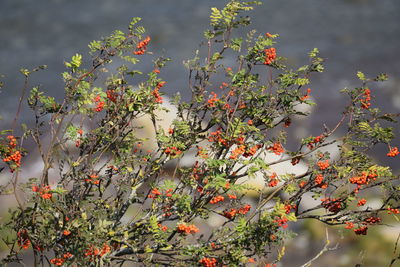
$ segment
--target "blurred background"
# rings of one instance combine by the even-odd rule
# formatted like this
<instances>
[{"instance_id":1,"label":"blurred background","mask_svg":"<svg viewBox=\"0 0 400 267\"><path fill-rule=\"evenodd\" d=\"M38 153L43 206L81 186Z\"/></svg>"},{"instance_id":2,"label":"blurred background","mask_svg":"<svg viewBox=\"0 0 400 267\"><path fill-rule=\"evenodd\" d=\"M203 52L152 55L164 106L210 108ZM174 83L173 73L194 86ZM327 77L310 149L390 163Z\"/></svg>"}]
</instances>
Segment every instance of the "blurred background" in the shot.
<instances>
[{"instance_id":1,"label":"blurred background","mask_svg":"<svg viewBox=\"0 0 400 267\"><path fill-rule=\"evenodd\" d=\"M87 55L89 42L107 35L116 29L125 30L132 17L143 17L142 23L153 40L149 48L157 55L166 55L173 58L161 75L167 82L165 89L169 96L179 91L183 97L188 97L187 72L181 62L192 57L202 39L203 32L208 26L210 7L223 7L224 0L12 0L0 0L0 74L5 75L1 79L5 84L0 95L0 129L9 127L16 111L16 106L23 84L23 77L19 72L20 68L31 68L44 64L48 65L48 69L32 75L30 86L41 84L43 90L60 99L63 95L63 85L60 73L65 70L63 62L68 60L76 53ZM312 76L312 94L317 104L310 119L298 121L293 137L303 137L320 134L324 122L331 127L338 121L341 109L348 100L338 92L341 88L360 86L356 76L356 71L363 71L367 76L374 77L382 72L390 75L387 82L371 85L372 94L376 96L371 104L392 112L400 112L400 0L264 0L264 4L251 13L253 22L246 30L255 29L260 33L279 33L277 53L287 58L294 69L307 63L307 53L315 47L319 48L322 57L326 58L326 72ZM349 231L341 235L331 227L331 238L343 239L338 250L326 254L315 266L354 266L360 262L364 266L387 266L391 258L396 237L400 231L392 228L376 227L368 237L357 237ZM299 266L311 258L324 246L325 227L312 222L306 222L296 231L300 233L287 249L282 266ZM383 146L377 149L376 160L400 170L397 158L388 162L386 156L387 148ZM29 123L33 118L25 109L21 121ZM143 72L151 71L152 65L144 65ZM399 146L399 142L392 144Z\"/></svg>"}]
</instances>

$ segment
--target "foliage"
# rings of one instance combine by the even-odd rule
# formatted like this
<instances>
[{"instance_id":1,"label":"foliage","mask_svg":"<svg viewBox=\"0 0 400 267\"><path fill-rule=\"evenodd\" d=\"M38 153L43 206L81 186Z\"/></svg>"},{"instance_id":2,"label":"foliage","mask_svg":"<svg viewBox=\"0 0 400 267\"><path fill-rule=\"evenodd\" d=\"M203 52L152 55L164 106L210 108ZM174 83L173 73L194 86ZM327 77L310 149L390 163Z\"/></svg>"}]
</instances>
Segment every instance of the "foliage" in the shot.
<instances>
[{"instance_id":1,"label":"foliage","mask_svg":"<svg viewBox=\"0 0 400 267\"><path fill-rule=\"evenodd\" d=\"M293 119L309 114L299 111L299 105L315 105L310 99L311 89L304 89L313 73L323 72L323 59L316 48L309 53L310 63L295 70L287 66L283 57L278 56L274 47L278 35L267 33L258 36L254 30L245 36L235 36L235 28L250 25L249 17L241 15L261 3L230 0L223 9L211 8L210 29L205 31L207 57L203 61L198 54L186 63L189 74L189 89L192 93L191 99L185 102L176 97L174 103L179 112L167 132L160 124L159 111L165 109L162 88L166 82L159 75L169 58L153 58L154 70L146 75L138 67L140 62L153 59L147 48L152 44L143 27L137 25L139 18L133 18L127 32L115 31L108 37L90 43L91 62L78 53L65 63L67 71L62 74L65 84L65 96L60 102L40 91L39 85L31 89L27 101L35 117L35 125L27 129L17 138L13 130L1 130L0 154L11 173L9 183L1 188L2 193L13 191L19 205L10 212L10 219L2 225L2 230L9 230L13 234L3 239L10 251L2 263L22 262L20 254L26 249L34 251L34 265L103 266L132 262L141 266L181 266L185 265L216 266L242 266L255 260L270 267L284 257L285 240L292 234L286 229L288 223L306 219L315 219L330 225L342 225L359 235L365 235L369 226L382 223L380 213L399 213L398 176L393 174L389 167L377 165L368 154L379 144L388 145L388 157L397 157L398 149L390 145L394 137L393 128L384 126L395 121L396 114L389 114L370 107L372 98L368 84L386 79L385 74L371 80L358 71L361 87L343 90L349 97L349 102L339 122L332 128L325 127L317 136L305 137L296 150L285 151L286 134ZM28 138L36 143L43 165L41 175L19 184L20 168L28 163L23 160L27 153L22 145ZM149 117L158 144L154 151L143 150L144 139L135 134L142 126L134 123L141 117ZM245 196L251 186L236 182L243 177L258 176L264 177L266 190L259 190L259 200L254 204ZM299 175L289 173L279 176L270 169L286 160L296 166L300 161L307 163L307 170ZM374 189L380 190L380 207L370 208L364 194ZM320 149L335 144L341 152L335 159ZM181 167L179 162L193 151L197 153L192 165ZM301 208L306 195L312 195L319 202L312 207ZM215 228L204 228L210 216L218 216L222 222ZM226 53L236 54L235 66L224 66ZM264 156L273 153L280 156L279 160L265 163ZM178 162L172 174L165 172L172 159ZM114 71L106 71L113 61L123 63ZM334 137L339 128L346 133L340 137ZM50 140L44 142L43 134L50 132ZM33 71L21 70L24 76L29 77ZM26 199L20 199L19 189L24 191ZM97 82L100 75L104 83Z\"/></svg>"}]
</instances>

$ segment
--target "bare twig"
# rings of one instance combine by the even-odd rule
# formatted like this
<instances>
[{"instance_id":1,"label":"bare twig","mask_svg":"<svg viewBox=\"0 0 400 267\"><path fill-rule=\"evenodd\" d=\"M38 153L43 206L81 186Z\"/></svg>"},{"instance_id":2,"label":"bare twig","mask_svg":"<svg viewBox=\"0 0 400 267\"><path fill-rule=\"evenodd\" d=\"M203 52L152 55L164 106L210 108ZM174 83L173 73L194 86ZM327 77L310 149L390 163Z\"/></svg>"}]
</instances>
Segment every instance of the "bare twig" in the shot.
<instances>
[{"instance_id":1,"label":"bare twig","mask_svg":"<svg viewBox=\"0 0 400 267\"><path fill-rule=\"evenodd\" d=\"M336 250L338 248L338 244L337 244L333 247L330 248L329 246L330 242L328 234L328 230L326 227L326 242L324 246L320 252L314 257L304 264L300 266L303 267L307 267L311 266L312 263L319 258L325 253L332 250Z\"/></svg>"}]
</instances>

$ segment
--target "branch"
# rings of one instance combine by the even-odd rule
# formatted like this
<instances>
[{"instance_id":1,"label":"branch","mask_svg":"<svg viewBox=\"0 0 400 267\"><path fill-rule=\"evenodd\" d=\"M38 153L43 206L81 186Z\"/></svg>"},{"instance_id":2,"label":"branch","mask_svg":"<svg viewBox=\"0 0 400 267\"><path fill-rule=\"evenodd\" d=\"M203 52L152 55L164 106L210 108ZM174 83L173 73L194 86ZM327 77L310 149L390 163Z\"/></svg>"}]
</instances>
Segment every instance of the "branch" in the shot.
<instances>
[{"instance_id":1,"label":"branch","mask_svg":"<svg viewBox=\"0 0 400 267\"><path fill-rule=\"evenodd\" d=\"M313 258L306 263L300 266L303 267L307 267L311 266L312 262L313 262L323 255L324 253L332 250L336 250L338 248L338 244L334 245L336 246L331 248L328 247L330 243L329 237L328 235L328 231L326 227L326 242L324 246L320 252Z\"/></svg>"}]
</instances>

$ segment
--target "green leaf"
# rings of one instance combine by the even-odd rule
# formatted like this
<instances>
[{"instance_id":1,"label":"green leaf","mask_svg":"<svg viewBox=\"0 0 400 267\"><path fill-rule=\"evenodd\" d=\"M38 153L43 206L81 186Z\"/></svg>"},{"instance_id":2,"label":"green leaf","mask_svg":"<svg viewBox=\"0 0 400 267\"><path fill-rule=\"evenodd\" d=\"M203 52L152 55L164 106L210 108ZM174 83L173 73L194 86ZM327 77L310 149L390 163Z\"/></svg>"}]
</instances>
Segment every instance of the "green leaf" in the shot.
<instances>
[{"instance_id":1,"label":"green leaf","mask_svg":"<svg viewBox=\"0 0 400 267\"><path fill-rule=\"evenodd\" d=\"M309 51L309 57L314 58L318 56L319 52L318 48L314 48L310 53Z\"/></svg>"},{"instance_id":2,"label":"green leaf","mask_svg":"<svg viewBox=\"0 0 400 267\"><path fill-rule=\"evenodd\" d=\"M71 62L64 62L65 66L72 69L74 71L81 66L82 62L82 55L78 54L74 54L76 55L72 56Z\"/></svg>"},{"instance_id":3,"label":"green leaf","mask_svg":"<svg viewBox=\"0 0 400 267\"><path fill-rule=\"evenodd\" d=\"M365 81L366 79L364 73L363 73L360 71L357 72L357 76L361 81Z\"/></svg>"}]
</instances>

